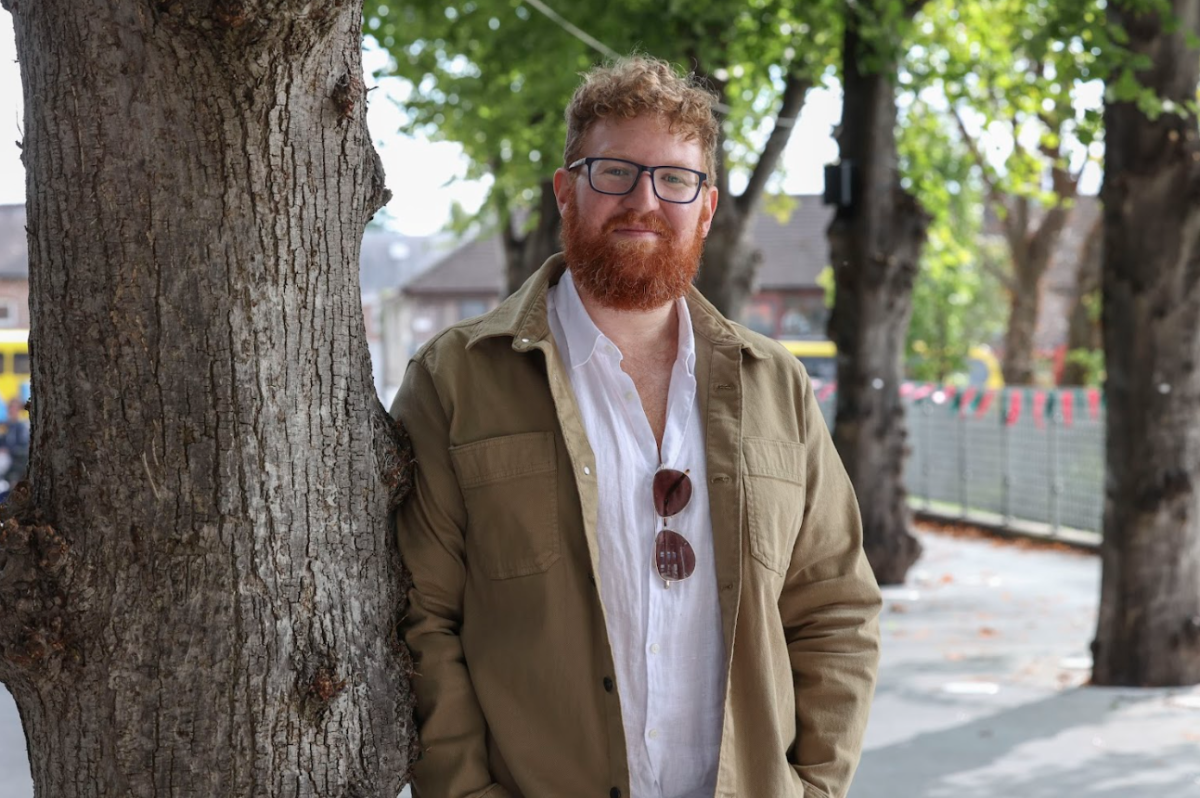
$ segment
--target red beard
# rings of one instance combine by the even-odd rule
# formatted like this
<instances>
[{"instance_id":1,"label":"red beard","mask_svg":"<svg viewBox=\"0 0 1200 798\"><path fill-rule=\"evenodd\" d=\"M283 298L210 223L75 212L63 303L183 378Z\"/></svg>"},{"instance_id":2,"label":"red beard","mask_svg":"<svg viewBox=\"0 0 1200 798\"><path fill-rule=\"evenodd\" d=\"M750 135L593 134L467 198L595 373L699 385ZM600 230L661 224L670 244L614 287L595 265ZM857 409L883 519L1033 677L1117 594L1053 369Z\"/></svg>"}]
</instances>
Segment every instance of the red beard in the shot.
<instances>
[{"instance_id":1,"label":"red beard","mask_svg":"<svg viewBox=\"0 0 1200 798\"><path fill-rule=\"evenodd\" d=\"M565 258L577 286L604 307L626 311L644 311L659 308L685 295L697 272L704 244L703 230L699 222L690 242L680 249L665 239L673 232L665 220L653 214L640 215L631 211L607 221L599 235L592 236L582 225L574 196L568 198L563 214L563 236ZM635 227L656 231L662 238L645 241L620 241L609 238L607 234L621 227Z\"/></svg>"}]
</instances>

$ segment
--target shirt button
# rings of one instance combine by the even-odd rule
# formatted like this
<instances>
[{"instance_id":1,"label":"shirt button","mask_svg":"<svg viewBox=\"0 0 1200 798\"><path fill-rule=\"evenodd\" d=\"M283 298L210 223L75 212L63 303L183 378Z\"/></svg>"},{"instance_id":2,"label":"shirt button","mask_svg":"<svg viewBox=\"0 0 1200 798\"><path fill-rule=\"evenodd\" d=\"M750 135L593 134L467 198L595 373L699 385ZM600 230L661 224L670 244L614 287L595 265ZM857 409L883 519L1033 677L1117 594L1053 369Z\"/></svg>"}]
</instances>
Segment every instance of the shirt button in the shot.
<instances>
[{"instance_id":1,"label":"shirt button","mask_svg":"<svg viewBox=\"0 0 1200 798\"><path fill-rule=\"evenodd\" d=\"M623 394L626 401L631 401L634 399L634 395L632 391L627 391Z\"/></svg>"},{"instance_id":2,"label":"shirt button","mask_svg":"<svg viewBox=\"0 0 1200 798\"><path fill-rule=\"evenodd\" d=\"M590 467L586 466L582 469L585 475L590 475L591 473Z\"/></svg>"},{"instance_id":3,"label":"shirt button","mask_svg":"<svg viewBox=\"0 0 1200 798\"><path fill-rule=\"evenodd\" d=\"M651 729L648 733L648 737L651 739L657 739L659 733L657 729Z\"/></svg>"},{"instance_id":4,"label":"shirt button","mask_svg":"<svg viewBox=\"0 0 1200 798\"><path fill-rule=\"evenodd\" d=\"M653 654L657 654L661 651L659 644L655 643L650 646L650 652Z\"/></svg>"}]
</instances>

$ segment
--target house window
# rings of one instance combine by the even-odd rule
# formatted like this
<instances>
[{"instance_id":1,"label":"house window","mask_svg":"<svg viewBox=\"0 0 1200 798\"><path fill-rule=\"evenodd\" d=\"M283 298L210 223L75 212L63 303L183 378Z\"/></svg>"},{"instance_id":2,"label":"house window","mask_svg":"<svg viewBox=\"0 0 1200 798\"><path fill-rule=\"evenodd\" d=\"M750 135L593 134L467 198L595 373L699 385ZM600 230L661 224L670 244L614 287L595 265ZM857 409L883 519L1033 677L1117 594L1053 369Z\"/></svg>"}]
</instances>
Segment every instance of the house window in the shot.
<instances>
[{"instance_id":1,"label":"house window","mask_svg":"<svg viewBox=\"0 0 1200 798\"><path fill-rule=\"evenodd\" d=\"M16 353L14 356L14 373L21 375L28 375L31 373L30 368L30 356L26 353Z\"/></svg>"},{"instance_id":2,"label":"house window","mask_svg":"<svg viewBox=\"0 0 1200 798\"><path fill-rule=\"evenodd\" d=\"M487 302L484 300L463 300L459 302L458 312L459 310L459 320L470 318L482 315L487 312Z\"/></svg>"},{"instance_id":3,"label":"house window","mask_svg":"<svg viewBox=\"0 0 1200 798\"><path fill-rule=\"evenodd\" d=\"M17 304L11 300L5 299L0 299L0 327L14 327L18 325L19 319Z\"/></svg>"}]
</instances>

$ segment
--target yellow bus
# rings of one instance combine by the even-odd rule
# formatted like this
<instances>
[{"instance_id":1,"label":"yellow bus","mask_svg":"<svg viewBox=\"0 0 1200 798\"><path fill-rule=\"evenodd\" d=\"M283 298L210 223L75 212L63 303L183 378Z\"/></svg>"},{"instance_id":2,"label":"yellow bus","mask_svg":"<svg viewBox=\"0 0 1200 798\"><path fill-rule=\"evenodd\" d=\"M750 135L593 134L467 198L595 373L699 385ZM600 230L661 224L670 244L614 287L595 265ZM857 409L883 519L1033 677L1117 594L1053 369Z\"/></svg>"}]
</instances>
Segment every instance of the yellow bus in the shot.
<instances>
[{"instance_id":1,"label":"yellow bus","mask_svg":"<svg viewBox=\"0 0 1200 798\"><path fill-rule=\"evenodd\" d=\"M831 341L823 339L808 340L788 339L779 341L789 352L804 364L811 377L827 382L836 380L836 345ZM1005 384L999 362L989 347L981 345L969 348L967 368L969 384L980 388L1002 388Z\"/></svg>"},{"instance_id":2,"label":"yellow bus","mask_svg":"<svg viewBox=\"0 0 1200 798\"><path fill-rule=\"evenodd\" d=\"M30 359L28 351L28 329L0 329L0 398L3 402L6 410L17 399L22 406L29 396L30 368ZM0 416L7 419L7 413L3 412Z\"/></svg>"}]
</instances>

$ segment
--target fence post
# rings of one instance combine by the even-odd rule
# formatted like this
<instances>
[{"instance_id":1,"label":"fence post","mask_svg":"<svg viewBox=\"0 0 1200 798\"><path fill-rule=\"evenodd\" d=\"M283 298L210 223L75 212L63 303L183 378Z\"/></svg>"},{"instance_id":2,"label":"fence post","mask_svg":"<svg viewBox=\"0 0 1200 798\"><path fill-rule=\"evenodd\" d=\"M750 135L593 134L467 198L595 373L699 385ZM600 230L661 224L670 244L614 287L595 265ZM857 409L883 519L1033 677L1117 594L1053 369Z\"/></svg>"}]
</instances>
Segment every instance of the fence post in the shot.
<instances>
[{"instance_id":1,"label":"fence post","mask_svg":"<svg viewBox=\"0 0 1200 798\"><path fill-rule=\"evenodd\" d=\"M1001 432L1000 436L1001 458L1001 501L1003 524L1008 527L1011 523L1011 466L1009 454L1009 426L1008 422L1009 404L1012 400L1010 389L1005 388L1004 393L1004 400L1001 405Z\"/></svg>"},{"instance_id":2,"label":"fence post","mask_svg":"<svg viewBox=\"0 0 1200 798\"><path fill-rule=\"evenodd\" d=\"M968 473L969 467L966 428L966 415L959 410L957 428L957 469L959 484L959 490L960 518L965 522L968 512L968 490L969 478Z\"/></svg>"},{"instance_id":3,"label":"fence post","mask_svg":"<svg viewBox=\"0 0 1200 798\"><path fill-rule=\"evenodd\" d=\"M932 456L930 431L931 425L930 412L927 404L913 405L920 412L916 413L921 419L921 436L922 440L921 453L921 469L923 481L923 488L924 510L929 511L931 507L931 470Z\"/></svg>"},{"instance_id":4,"label":"fence post","mask_svg":"<svg viewBox=\"0 0 1200 798\"><path fill-rule=\"evenodd\" d=\"M1047 456L1049 468L1049 493L1052 527L1052 536L1058 537L1061 526L1061 498L1062 488L1058 454L1059 420L1061 416L1060 401L1056 390L1052 395L1054 399L1054 406L1047 423Z\"/></svg>"}]
</instances>

